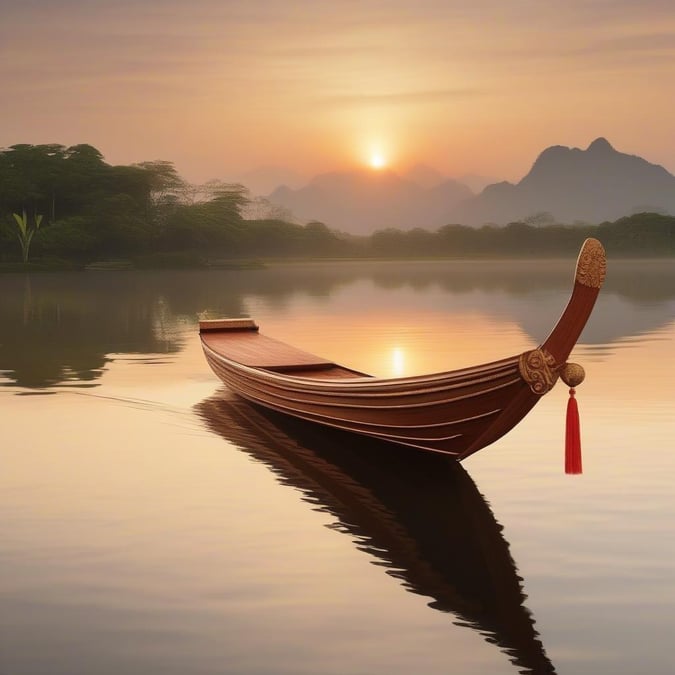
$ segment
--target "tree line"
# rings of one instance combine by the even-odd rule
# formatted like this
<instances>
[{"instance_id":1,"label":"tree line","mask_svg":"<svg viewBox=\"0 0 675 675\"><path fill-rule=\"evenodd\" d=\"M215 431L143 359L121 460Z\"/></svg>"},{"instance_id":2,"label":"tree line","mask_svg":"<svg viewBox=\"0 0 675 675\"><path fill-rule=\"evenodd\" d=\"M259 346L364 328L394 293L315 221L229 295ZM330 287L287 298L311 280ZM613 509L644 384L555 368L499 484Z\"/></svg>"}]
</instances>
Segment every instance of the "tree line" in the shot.
<instances>
[{"instance_id":1,"label":"tree line","mask_svg":"<svg viewBox=\"0 0 675 675\"><path fill-rule=\"evenodd\" d=\"M216 181L194 186L183 179L169 161L154 161L122 166L109 165L97 149L85 144L72 146L19 144L0 150L0 263L26 260L28 246L31 260L60 260L78 264L114 259L186 261L190 264L219 259L286 257L450 257L508 255L557 255L575 251L586 236L599 237L610 252L625 255L675 255L675 218L658 214L639 214L601 225L566 225L517 222L501 227L488 225L478 229L452 223L432 232L418 227L407 231L387 229L362 238L340 233L319 222L296 224L289 215L260 199L253 199L243 186Z\"/></svg>"}]
</instances>

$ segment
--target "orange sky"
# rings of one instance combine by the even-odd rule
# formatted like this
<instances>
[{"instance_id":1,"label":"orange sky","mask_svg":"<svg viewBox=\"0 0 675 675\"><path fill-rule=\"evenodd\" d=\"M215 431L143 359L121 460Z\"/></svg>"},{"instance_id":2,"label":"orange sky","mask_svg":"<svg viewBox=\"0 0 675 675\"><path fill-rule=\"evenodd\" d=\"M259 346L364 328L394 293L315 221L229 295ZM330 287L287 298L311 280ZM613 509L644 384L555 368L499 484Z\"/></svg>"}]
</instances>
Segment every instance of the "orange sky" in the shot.
<instances>
[{"instance_id":1,"label":"orange sky","mask_svg":"<svg viewBox=\"0 0 675 675\"><path fill-rule=\"evenodd\" d=\"M595 137L604 136L620 151L638 154L675 172L675 4L670 0L575 0L548 2L537 0L464 0L294 2L205 0L3 0L0 30L0 79L4 101L0 109L0 148L17 143L89 143L100 149L108 162L122 164L157 159L171 160L188 180L231 179L262 165L282 166L307 177L322 171L365 165L371 152L379 151L396 170L422 161L449 175L475 173L512 180L522 178L540 151L552 143L585 148Z\"/></svg>"}]
</instances>

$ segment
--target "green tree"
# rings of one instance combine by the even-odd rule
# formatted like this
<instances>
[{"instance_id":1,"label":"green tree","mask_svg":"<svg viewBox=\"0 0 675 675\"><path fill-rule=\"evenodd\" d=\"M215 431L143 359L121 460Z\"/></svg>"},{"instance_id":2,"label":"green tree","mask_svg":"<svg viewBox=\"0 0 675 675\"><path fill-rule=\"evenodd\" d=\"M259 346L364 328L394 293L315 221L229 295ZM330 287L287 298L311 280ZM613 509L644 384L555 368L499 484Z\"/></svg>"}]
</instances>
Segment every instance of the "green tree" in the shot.
<instances>
[{"instance_id":1,"label":"green tree","mask_svg":"<svg viewBox=\"0 0 675 675\"><path fill-rule=\"evenodd\" d=\"M220 255L238 255L241 250L242 235L244 228L241 211L246 202L246 190L240 185L219 184L212 194L212 199L192 204L179 204L168 216L165 224L161 229L157 243L158 249L164 251L184 249L208 249Z\"/></svg>"}]
</instances>

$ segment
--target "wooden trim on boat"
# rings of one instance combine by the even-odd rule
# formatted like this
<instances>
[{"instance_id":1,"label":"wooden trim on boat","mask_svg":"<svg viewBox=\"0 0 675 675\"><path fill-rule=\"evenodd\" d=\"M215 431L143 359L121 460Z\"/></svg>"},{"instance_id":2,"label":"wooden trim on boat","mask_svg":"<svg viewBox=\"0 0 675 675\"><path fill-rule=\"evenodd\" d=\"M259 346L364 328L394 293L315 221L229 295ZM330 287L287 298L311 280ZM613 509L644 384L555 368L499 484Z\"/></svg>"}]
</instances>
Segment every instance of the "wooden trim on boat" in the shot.
<instances>
[{"instance_id":1,"label":"wooden trim on boat","mask_svg":"<svg viewBox=\"0 0 675 675\"><path fill-rule=\"evenodd\" d=\"M236 318L234 319L204 319L199 321L199 328L200 332L219 331L244 330L251 330L258 331L258 326L251 318Z\"/></svg>"}]
</instances>

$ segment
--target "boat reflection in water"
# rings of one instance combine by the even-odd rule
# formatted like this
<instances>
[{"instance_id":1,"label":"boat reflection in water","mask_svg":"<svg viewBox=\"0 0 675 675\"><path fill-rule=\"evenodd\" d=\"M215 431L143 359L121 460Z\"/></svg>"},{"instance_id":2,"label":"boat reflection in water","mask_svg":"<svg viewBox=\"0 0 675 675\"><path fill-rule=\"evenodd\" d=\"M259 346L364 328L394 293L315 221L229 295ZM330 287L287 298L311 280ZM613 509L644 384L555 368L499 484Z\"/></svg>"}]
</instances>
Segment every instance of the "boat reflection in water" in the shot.
<instances>
[{"instance_id":1,"label":"boat reflection in water","mask_svg":"<svg viewBox=\"0 0 675 675\"><path fill-rule=\"evenodd\" d=\"M523 604L525 597L515 564L497 521L467 472L458 463L432 453L409 452L404 447L393 453L390 444L324 428L259 408L223 390L195 407L210 429L269 467L283 483L301 489L304 499L338 519L335 528L350 535L359 548L373 556L409 591L432 598L429 607L455 615L455 624L476 629L489 642L497 644L522 673L555 673L537 634L531 614Z\"/></svg>"}]
</instances>

